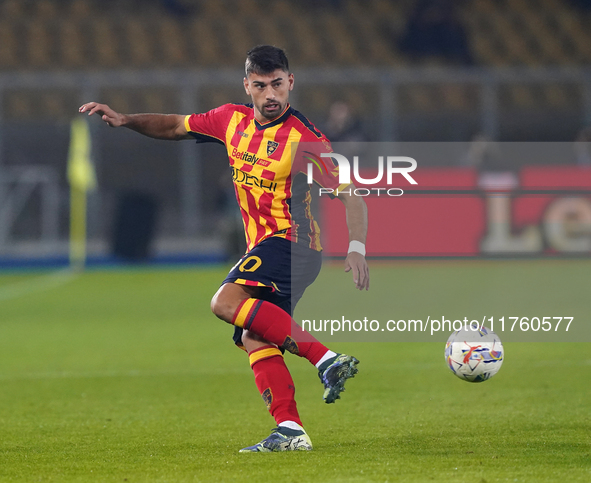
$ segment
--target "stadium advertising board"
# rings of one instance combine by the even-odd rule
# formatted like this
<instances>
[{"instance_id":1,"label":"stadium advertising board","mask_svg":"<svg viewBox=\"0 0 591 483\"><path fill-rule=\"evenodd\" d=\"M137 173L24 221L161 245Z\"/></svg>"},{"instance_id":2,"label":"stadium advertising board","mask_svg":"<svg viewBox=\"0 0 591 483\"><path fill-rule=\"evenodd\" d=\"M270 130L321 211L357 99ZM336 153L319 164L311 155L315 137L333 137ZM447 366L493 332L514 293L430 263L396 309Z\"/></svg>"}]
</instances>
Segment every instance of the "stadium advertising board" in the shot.
<instances>
[{"instance_id":1,"label":"stadium advertising board","mask_svg":"<svg viewBox=\"0 0 591 483\"><path fill-rule=\"evenodd\" d=\"M419 167L412 173L415 184L403 181L398 185L401 196L394 197L379 196L378 188L392 189L391 185L377 183L364 195L369 214L369 225L367 246L368 256L401 257L469 257L492 256L550 256L591 254L591 168L561 163L537 165L526 163L538 160L534 157L527 157L512 169L487 170L480 166L465 166L421 167L421 156L414 156ZM320 195L324 253L329 256L341 256L346 253L348 240L342 207ZM365 178L375 177L377 168L367 168L359 172Z\"/></svg>"}]
</instances>

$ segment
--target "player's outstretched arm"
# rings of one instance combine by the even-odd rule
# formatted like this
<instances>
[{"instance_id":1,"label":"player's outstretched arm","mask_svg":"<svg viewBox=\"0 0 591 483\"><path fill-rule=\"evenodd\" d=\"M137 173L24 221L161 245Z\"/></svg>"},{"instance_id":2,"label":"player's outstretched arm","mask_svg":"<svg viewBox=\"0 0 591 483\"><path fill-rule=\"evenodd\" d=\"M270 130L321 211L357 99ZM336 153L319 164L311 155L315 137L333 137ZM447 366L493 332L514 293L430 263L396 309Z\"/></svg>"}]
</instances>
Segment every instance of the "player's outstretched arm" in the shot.
<instances>
[{"instance_id":1,"label":"player's outstretched arm","mask_svg":"<svg viewBox=\"0 0 591 483\"><path fill-rule=\"evenodd\" d=\"M354 196L342 191L337 197L342 201L346 208L347 222L349 233L349 242L355 241L365 245L367 233L368 220L367 207L362 197ZM350 251L347 256L345 262L345 272L353 272L353 279L358 290L369 290L369 269L364 255L358 251Z\"/></svg>"},{"instance_id":2,"label":"player's outstretched arm","mask_svg":"<svg viewBox=\"0 0 591 483\"><path fill-rule=\"evenodd\" d=\"M191 138L185 127L185 116L172 114L124 114L116 112L107 105L94 102L90 102L82 105L79 109L80 113L88 113L89 116L95 114L99 115L103 121L112 127L126 127L152 138L170 140L177 140Z\"/></svg>"}]
</instances>

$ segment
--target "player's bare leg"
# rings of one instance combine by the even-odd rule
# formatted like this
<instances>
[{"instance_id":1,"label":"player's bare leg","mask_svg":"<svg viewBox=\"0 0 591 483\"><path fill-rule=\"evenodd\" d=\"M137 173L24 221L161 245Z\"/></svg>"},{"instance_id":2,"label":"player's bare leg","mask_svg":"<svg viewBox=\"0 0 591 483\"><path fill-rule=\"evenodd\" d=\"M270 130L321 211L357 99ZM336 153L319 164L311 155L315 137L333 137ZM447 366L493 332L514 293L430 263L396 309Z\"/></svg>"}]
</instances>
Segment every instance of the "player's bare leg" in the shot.
<instances>
[{"instance_id":1,"label":"player's bare leg","mask_svg":"<svg viewBox=\"0 0 591 483\"><path fill-rule=\"evenodd\" d=\"M250 353L257 350L264 346L271 346L276 347L276 345L269 342L264 339L258 335L248 330L244 330L242 337L242 343L247 353L251 354Z\"/></svg>"},{"instance_id":2,"label":"player's bare leg","mask_svg":"<svg viewBox=\"0 0 591 483\"><path fill-rule=\"evenodd\" d=\"M213 297L211 303L211 310L220 319L232 325L235 312L242 302L250 298L258 298L260 291L259 287L251 287L234 283L227 283L222 285Z\"/></svg>"}]
</instances>

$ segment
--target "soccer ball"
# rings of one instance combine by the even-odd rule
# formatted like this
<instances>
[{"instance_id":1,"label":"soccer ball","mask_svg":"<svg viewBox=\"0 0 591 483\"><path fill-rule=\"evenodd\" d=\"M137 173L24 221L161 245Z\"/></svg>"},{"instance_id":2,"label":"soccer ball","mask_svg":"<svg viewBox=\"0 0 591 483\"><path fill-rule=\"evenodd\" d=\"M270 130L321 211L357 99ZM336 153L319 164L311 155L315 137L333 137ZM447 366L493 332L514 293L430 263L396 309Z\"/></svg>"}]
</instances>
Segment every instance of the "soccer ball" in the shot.
<instances>
[{"instance_id":1,"label":"soccer ball","mask_svg":"<svg viewBox=\"0 0 591 483\"><path fill-rule=\"evenodd\" d=\"M494 376L500 370L504 357L504 352L502 344L498 336L492 331L485 327L479 327L475 330L468 326L452 333L447 341L445 351L445 359L451 371L460 379L470 382L483 382Z\"/></svg>"}]
</instances>

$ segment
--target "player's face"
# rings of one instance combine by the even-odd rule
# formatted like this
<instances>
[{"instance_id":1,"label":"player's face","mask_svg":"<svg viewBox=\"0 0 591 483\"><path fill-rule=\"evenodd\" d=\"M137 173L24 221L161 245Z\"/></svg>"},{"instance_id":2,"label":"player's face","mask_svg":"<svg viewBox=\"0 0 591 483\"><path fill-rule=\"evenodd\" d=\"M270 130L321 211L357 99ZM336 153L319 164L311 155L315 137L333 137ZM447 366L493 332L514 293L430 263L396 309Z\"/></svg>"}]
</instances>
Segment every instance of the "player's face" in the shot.
<instances>
[{"instance_id":1,"label":"player's face","mask_svg":"<svg viewBox=\"0 0 591 483\"><path fill-rule=\"evenodd\" d=\"M287 105L289 96L289 92L293 89L293 74L288 73L280 69L276 69L273 73L263 75L259 74L251 73L244 80L244 86L247 94L250 95L255 109L255 116L259 122L265 122L270 121L278 117L283 111Z\"/></svg>"}]
</instances>

